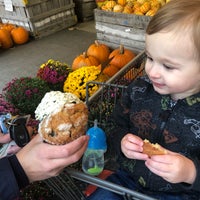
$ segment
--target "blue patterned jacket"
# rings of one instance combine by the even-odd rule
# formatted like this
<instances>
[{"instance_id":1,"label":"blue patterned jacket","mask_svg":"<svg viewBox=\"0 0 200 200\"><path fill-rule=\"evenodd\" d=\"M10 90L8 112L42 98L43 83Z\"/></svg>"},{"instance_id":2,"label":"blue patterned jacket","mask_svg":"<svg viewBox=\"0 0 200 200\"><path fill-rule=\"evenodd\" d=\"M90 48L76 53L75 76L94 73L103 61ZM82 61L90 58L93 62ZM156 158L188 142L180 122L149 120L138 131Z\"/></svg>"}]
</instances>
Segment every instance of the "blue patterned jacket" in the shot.
<instances>
[{"instance_id":1,"label":"blue patterned jacket","mask_svg":"<svg viewBox=\"0 0 200 200\"><path fill-rule=\"evenodd\" d=\"M197 174L196 179L192 186L183 183L175 184L170 183L158 176L154 174L145 166L144 161L127 159L118 148L120 168L130 173L135 181L150 191L173 192L185 192L189 194L196 193L199 200L200 194L200 92L194 95L174 102L169 95L161 95L155 92L152 85L147 77L143 77L138 79L129 85L125 93L116 107L114 111L113 116L116 127L117 133L115 133L116 141L115 146L120 147L120 142L123 136L130 132L144 139L148 139L153 143L158 143L165 148L171 151L180 153L193 160L197 170Z\"/></svg>"}]
</instances>

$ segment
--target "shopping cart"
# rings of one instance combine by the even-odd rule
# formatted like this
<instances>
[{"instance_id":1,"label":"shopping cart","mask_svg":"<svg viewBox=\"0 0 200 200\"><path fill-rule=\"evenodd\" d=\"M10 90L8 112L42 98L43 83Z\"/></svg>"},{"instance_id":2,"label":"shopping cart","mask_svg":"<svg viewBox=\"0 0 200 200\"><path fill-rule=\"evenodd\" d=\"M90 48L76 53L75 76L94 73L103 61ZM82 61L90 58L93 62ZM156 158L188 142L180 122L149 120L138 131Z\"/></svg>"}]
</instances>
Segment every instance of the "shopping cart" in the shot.
<instances>
[{"instance_id":1,"label":"shopping cart","mask_svg":"<svg viewBox=\"0 0 200 200\"><path fill-rule=\"evenodd\" d=\"M144 74L144 67L146 56L144 52L142 52L134 59L125 66L115 75L105 83L98 82L92 81L87 83L86 92L86 103L88 107L89 111L89 119L88 128L92 127L95 119L98 121L98 126L104 130L107 136L108 149L105 155L105 168L111 170L115 170L113 166L117 167L116 157L115 153L111 131L114 127L114 123L110 120L112 113L117 101L123 94L128 85L137 77ZM89 183L90 184L109 190L118 194L122 195L125 200L151 200L155 199L148 196L131 190L93 176L83 173L80 169L76 169L67 167L59 176L46 180L47 185L55 192L60 199L65 200L83 200L86 198L84 194L85 187L86 189ZM90 97L88 90L91 84L96 84L99 88L97 92Z\"/></svg>"}]
</instances>

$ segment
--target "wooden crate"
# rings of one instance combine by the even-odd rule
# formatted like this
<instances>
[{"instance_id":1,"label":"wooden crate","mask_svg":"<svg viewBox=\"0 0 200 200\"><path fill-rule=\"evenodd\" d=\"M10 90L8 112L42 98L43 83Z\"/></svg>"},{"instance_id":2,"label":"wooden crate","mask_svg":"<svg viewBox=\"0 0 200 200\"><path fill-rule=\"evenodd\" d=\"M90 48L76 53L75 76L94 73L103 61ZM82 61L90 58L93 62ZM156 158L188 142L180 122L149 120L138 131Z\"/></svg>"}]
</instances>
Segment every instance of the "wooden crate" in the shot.
<instances>
[{"instance_id":1,"label":"wooden crate","mask_svg":"<svg viewBox=\"0 0 200 200\"><path fill-rule=\"evenodd\" d=\"M7 22L22 26L26 28L30 33L30 34L36 38L42 37L51 34L68 27L75 25L77 22L77 17L74 10L75 6L72 0L29 0L27 5L25 5L23 0L13 0L12 3L13 11L6 10L6 5L4 5L4 0L0 0L0 17L3 23Z\"/></svg>"},{"instance_id":2,"label":"wooden crate","mask_svg":"<svg viewBox=\"0 0 200 200\"><path fill-rule=\"evenodd\" d=\"M144 50L145 42L145 31L149 22L151 18L152 17L146 16L141 16L133 14L129 14L119 13L108 11L104 11L99 9L95 9L94 11L95 23L97 38L97 40L113 48L113 49L119 47L120 44L124 45L127 48L139 53L140 52Z\"/></svg>"},{"instance_id":3,"label":"wooden crate","mask_svg":"<svg viewBox=\"0 0 200 200\"><path fill-rule=\"evenodd\" d=\"M94 10L97 6L95 0L74 0L75 4L75 12L77 16L79 21L82 22L92 20L94 19Z\"/></svg>"}]
</instances>

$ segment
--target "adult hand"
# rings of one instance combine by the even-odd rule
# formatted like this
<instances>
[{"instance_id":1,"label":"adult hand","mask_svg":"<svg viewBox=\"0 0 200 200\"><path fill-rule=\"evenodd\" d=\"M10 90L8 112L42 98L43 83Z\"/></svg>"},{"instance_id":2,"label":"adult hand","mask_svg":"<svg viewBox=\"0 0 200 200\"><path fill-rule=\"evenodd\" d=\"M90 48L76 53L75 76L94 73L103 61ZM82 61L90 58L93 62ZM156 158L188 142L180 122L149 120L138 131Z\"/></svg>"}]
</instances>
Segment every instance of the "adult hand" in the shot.
<instances>
[{"instance_id":1,"label":"adult hand","mask_svg":"<svg viewBox=\"0 0 200 200\"><path fill-rule=\"evenodd\" d=\"M39 180L43 180L57 175L62 171L64 167L76 162L80 159L87 147L88 141L88 136L83 136L65 145L54 145L48 144L43 142L42 138L37 134L28 144L19 151L16 155L30 181L31 182Z\"/></svg>"},{"instance_id":2,"label":"adult hand","mask_svg":"<svg viewBox=\"0 0 200 200\"><path fill-rule=\"evenodd\" d=\"M194 164L191 160L184 156L180 154L172 152L167 150L167 154L165 155L156 155L146 160L145 164L151 171L159 176L160 176L167 181L173 183L177 183L184 182L190 184L194 182L196 175L196 169Z\"/></svg>"},{"instance_id":3,"label":"adult hand","mask_svg":"<svg viewBox=\"0 0 200 200\"><path fill-rule=\"evenodd\" d=\"M148 155L142 153L143 149L143 140L139 137L130 133L128 133L122 138L121 143L121 149L124 154L127 158L133 159L146 160L148 159Z\"/></svg>"}]
</instances>

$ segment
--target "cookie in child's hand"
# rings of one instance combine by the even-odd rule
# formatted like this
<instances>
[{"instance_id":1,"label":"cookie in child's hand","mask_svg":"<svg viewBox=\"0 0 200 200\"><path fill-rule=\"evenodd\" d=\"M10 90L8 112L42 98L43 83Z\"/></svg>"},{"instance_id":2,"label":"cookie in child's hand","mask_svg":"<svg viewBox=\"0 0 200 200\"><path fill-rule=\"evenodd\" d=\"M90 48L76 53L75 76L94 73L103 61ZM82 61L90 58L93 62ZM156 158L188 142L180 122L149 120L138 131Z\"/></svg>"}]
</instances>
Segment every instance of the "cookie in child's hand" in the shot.
<instances>
[{"instance_id":1,"label":"cookie in child's hand","mask_svg":"<svg viewBox=\"0 0 200 200\"><path fill-rule=\"evenodd\" d=\"M143 153L148 155L150 157L153 155L162 155L166 154L166 150L165 150L161 148L160 149L160 145L156 143L156 144L151 143L149 140L145 139L144 141L143 148Z\"/></svg>"}]
</instances>

